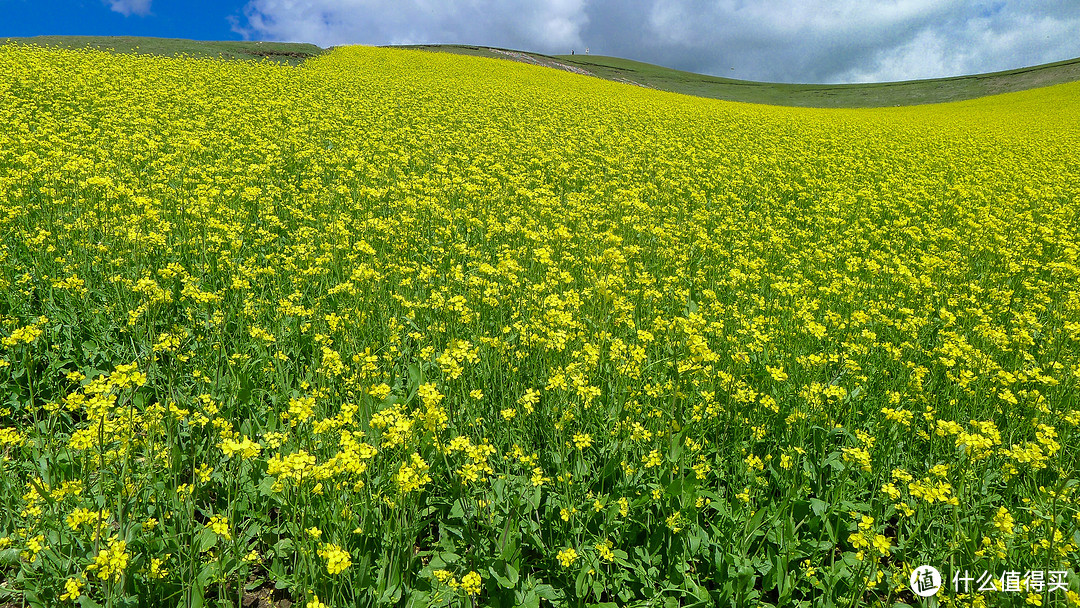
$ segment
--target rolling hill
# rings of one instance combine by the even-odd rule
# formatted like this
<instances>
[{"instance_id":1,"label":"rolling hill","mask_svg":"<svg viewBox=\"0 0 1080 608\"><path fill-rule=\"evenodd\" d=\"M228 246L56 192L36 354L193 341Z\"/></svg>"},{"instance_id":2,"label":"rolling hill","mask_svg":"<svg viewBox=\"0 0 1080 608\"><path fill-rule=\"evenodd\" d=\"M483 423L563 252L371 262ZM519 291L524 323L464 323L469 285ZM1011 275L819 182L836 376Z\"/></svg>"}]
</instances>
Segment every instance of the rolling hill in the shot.
<instances>
[{"instance_id":1,"label":"rolling hill","mask_svg":"<svg viewBox=\"0 0 1080 608\"><path fill-rule=\"evenodd\" d=\"M426 45L398 45L389 47L487 57L524 62L654 89L708 98L773 105L808 107L883 107L956 101L1080 80L1080 58L1004 71L935 79L859 84L791 84L750 81L693 73L623 58L594 55L552 55L477 45L430 44ZM125 36L39 36L30 38L7 38L7 42L26 43L67 48L88 48L169 56L216 57L241 60L267 59L281 63L296 65L327 50L312 44L252 41L205 41Z\"/></svg>"}]
</instances>

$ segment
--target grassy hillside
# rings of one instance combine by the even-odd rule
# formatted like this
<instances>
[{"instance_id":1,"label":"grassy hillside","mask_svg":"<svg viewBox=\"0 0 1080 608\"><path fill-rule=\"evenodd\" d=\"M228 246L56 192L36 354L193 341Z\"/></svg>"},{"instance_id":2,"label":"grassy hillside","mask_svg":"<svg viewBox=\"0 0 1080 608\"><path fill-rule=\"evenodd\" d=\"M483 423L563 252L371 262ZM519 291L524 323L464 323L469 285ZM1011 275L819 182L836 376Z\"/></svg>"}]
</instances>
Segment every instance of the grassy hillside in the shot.
<instances>
[{"instance_id":1,"label":"grassy hillside","mask_svg":"<svg viewBox=\"0 0 1080 608\"><path fill-rule=\"evenodd\" d=\"M655 89L723 100L805 107L881 107L950 102L1080 80L1080 58L1031 67L992 73L947 78L883 83L839 85L766 83L725 78L687 72L622 58L590 55L560 55L554 56L467 45L415 45L408 48L517 60L590 74L605 79L635 84Z\"/></svg>"},{"instance_id":2,"label":"grassy hillside","mask_svg":"<svg viewBox=\"0 0 1080 608\"><path fill-rule=\"evenodd\" d=\"M950 102L1080 80L1080 58L1027 68L984 74L945 78L883 83L839 85L765 83L721 78L676 70L650 64L612 57L576 56L558 56L559 61L568 61L605 78L616 80L623 79L654 88L711 98L778 105L821 107L875 107Z\"/></svg>"},{"instance_id":3,"label":"grassy hillside","mask_svg":"<svg viewBox=\"0 0 1080 608\"><path fill-rule=\"evenodd\" d=\"M10 42L75 49L90 48L126 53L135 53L165 56L218 57L229 59L268 59L285 64L296 65L306 59L323 53L324 49L311 44L247 41L205 41L181 39L123 36L36 36L38 37L0 39Z\"/></svg>"},{"instance_id":4,"label":"grassy hillside","mask_svg":"<svg viewBox=\"0 0 1080 608\"><path fill-rule=\"evenodd\" d=\"M1080 604L1080 243L1080 122L1080 82L947 104L848 110L740 104L662 92L510 61L368 47L340 47L293 68L268 62L204 61L0 44L0 606L251 606L270 595L307 607L738 607L1073 606ZM1029 580L1027 591L963 593L948 585L929 603L914 597L908 581L920 563L954 574Z\"/></svg>"},{"instance_id":5,"label":"grassy hillside","mask_svg":"<svg viewBox=\"0 0 1080 608\"><path fill-rule=\"evenodd\" d=\"M992 73L938 79L851 85L787 84L739 80L692 73L622 58L591 55L549 55L474 45L405 45L392 48L416 49L519 61L654 89L722 100L802 107L882 107L956 101L1080 80L1080 59ZM87 48L168 56L219 57L230 59L269 59L293 66L326 50L311 44L246 41L205 41L123 36L39 36L30 38L7 38L8 41L73 48Z\"/></svg>"}]
</instances>

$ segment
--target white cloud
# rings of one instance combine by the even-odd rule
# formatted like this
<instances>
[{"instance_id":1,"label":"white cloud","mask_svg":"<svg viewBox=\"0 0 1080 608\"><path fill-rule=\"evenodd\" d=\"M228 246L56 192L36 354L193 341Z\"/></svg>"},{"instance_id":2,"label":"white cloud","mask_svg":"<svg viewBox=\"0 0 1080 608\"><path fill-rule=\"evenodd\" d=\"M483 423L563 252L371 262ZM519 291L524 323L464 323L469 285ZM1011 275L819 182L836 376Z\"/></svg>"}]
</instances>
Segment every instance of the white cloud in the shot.
<instances>
[{"instance_id":1,"label":"white cloud","mask_svg":"<svg viewBox=\"0 0 1080 608\"><path fill-rule=\"evenodd\" d=\"M323 46L346 44L466 43L554 53L591 47L591 53L620 56L688 70L746 79L783 82L855 82L937 77L1008 69L1080 56L1080 2L1069 0L587 0L520 0L513 2L485 0L250 0L233 29L249 38L312 42Z\"/></svg>"},{"instance_id":2,"label":"white cloud","mask_svg":"<svg viewBox=\"0 0 1080 608\"><path fill-rule=\"evenodd\" d=\"M509 5L495 0L402 0L396 1L360 0L251 0L243 10L245 22L234 24L234 30L246 37L309 42L324 46L353 43L374 44L458 43L510 47L551 52L567 52L573 46L581 46L580 28L588 22L584 0L526 0Z\"/></svg>"},{"instance_id":3,"label":"white cloud","mask_svg":"<svg viewBox=\"0 0 1080 608\"><path fill-rule=\"evenodd\" d=\"M119 13L125 16L130 16L133 14L141 16L146 16L150 14L152 0L106 0L111 10Z\"/></svg>"},{"instance_id":4,"label":"white cloud","mask_svg":"<svg viewBox=\"0 0 1080 608\"><path fill-rule=\"evenodd\" d=\"M1080 49L1074 33L1080 29L1080 16L1061 17L1003 10L995 13L976 17L960 22L925 28L909 40L893 47L878 50L863 65L854 67L838 76L842 81L860 82L916 79L996 71L1040 64L1080 56Z\"/></svg>"}]
</instances>

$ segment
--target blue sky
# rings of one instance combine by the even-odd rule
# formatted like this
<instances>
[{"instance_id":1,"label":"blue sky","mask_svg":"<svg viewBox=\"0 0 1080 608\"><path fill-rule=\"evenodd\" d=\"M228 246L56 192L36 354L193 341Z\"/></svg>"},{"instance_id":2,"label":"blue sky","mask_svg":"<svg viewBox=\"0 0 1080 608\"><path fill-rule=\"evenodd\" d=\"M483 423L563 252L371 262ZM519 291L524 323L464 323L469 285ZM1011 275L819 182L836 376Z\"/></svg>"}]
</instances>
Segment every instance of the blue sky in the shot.
<instances>
[{"instance_id":1,"label":"blue sky","mask_svg":"<svg viewBox=\"0 0 1080 608\"><path fill-rule=\"evenodd\" d=\"M1003 70L1080 57L1080 0L391 0L190 0L0 0L0 37L58 34L155 36L212 40L246 39L309 42L322 46L358 44L466 43L558 54L590 48L593 54L614 55L697 72L753 80L779 82L869 82L941 77Z\"/></svg>"},{"instance_id":2,"label":"blue sky","mask_svg":"<svg viewBox=\"0 0 1080 608\"><path fill-rule=\"evenodd\" d=\"M192 0L182 2L165 0L108 2L104 0L0 0L0 8L4 17L0 26L0 36L73 35L120 35L182 38L206 40L242 40L242 35L232 30L228 17L241 18L245 0L228 1Z\"/></svg>"}]
</instances>

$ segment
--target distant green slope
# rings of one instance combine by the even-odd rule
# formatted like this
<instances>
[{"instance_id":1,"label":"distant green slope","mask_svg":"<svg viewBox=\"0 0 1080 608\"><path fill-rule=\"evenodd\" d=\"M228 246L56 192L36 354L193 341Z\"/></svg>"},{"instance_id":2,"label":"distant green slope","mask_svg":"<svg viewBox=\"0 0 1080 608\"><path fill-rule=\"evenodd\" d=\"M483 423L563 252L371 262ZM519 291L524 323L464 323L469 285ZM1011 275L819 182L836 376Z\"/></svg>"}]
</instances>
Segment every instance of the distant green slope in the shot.
<instances>
[{"instance_id":1,"label":"distant green slope","mask_svg":"<svg viewBox=\"0 0 1080 608\"><path fill-rule=\"evenodd\" d=\"M407 45L394 48L427 50L520 61L655 89L715 99L776 105L819 107L875 107L935 103L963 100L1080 80L1080 58L1036 66L992 73L936 79L881 83L840 85L826 84L783 84L739 80L692 73L622 58L591 55L551 55L472 45ZM89 48L170 56L217 57L228 59L268 59L294 66L327 50L311 44L247 41L208 41L122 36L39 36L30 38L7 38L0 41L77 48Z\"/></svg>"},{"instance_id":2,"label":"distant green slope","mask_svg":"<svg viewBox=\"0 0 1080 608\"><path fill-rule=\"evenodd\" d=\"M184 55L201 58L218 57L226 59L257 60L265 58L281 63L296 65L308 58L326 52L321 47L311 44L247 41L203 41L180 39L122 36L39 36L26 38L7 38L0 41L72 48L91 48L128 53L138 53L169 56Z\"/></svg>"},{"instance_id":3,"label":"distant green slope","mask_svg":"<svg viewBox=\"0 0 1080 608\"><path fill-rule=\"evenodd\" d=\"M553 56L487 47L463 45L416 45L400 48L408 48L510 59L579 72L586 72L593 76L672 92L733 101L778 105L820 107L874 107L936 103L956 101L1080 80L1080 58L1036 66L992 73L926 80L864 84L783 84L739 80L692 73L621 58L590 55L561 55Z\"/></svg>"}]
</instances>

